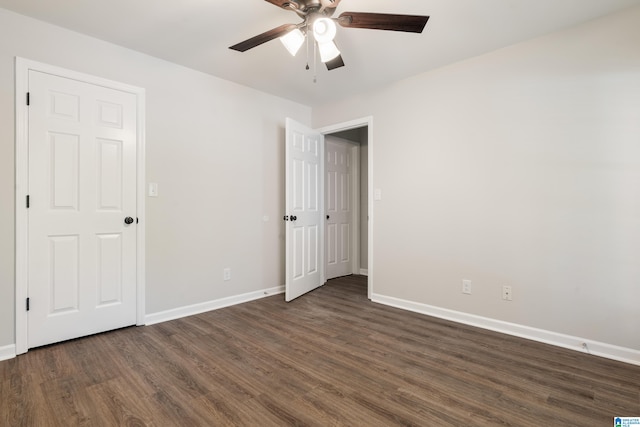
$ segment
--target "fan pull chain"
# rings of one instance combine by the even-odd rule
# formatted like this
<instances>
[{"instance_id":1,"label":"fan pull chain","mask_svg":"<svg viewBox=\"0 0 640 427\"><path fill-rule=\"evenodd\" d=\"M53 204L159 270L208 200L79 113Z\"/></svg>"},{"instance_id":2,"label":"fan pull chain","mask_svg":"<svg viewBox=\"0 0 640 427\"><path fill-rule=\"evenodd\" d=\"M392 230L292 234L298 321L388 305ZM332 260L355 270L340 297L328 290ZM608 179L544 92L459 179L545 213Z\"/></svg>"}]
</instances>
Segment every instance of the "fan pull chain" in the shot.
<instances>
[{"instance_id":1,"label":"fan pull chain","mask_svg":"<svg viewBox=\"0 0 640 427\"><path fill-rule=\"evenodd\" d=\"M313 83L317 83L317 55L318 57L317 48L317 44L314 40L314 51L313 58L314 68L314 72Z\"/></svg>"},{"instance_id":2,"label":"fan pull chain","mask_svg":"<svg viewBox=\"0 0 640 427\"><path fill-rule=\"evenodd\" d=\"M306 48L306 55L307 59L306 63L305 70L310 70L309 62L309 57L310 49L309 44L313 42L313 83L317 83L317 69L318 47L317 42L310 37L309 36L309 30L307 29L305 34Z\"/></svg>"},{"instance_id":3,"label":"fan pull chain","mask_svg":"<svg viewBox=\"0 0 640 427\"><path fill-rule=\"evenodd\" d=\"M306 59L307 57L306 65L305 69L308 70L310 69L309 64L309 41L310 43L309 31L307 27L305 34L306 40Z\"/></svg>"}]
</instances>

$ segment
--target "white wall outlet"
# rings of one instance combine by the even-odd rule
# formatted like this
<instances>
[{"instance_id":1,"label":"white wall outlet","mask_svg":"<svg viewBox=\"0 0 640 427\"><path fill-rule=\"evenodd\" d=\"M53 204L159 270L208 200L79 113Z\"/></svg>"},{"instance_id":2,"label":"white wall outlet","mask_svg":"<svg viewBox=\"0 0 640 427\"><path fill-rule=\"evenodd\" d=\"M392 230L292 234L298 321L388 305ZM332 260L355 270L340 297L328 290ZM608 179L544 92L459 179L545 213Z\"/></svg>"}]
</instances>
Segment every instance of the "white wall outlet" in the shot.
<instances>
[{"instance_id":1,"label":"white wall outlet","mask_svg":"<svg viewBox=\"0 0 640 427\"><path fill-rule=\"evenodd\" d=\"M229 268L224 268L223 273L223 277L224 281L228 281L231 280L231 269Z\"/></svg>"},{"instance_id":2,"label":"white wall outlet","mask_svg":"<svg viewBox=\"0 0 640 427\"><path fill-rule=\"evenodd\" d=\"M462 281L462 293L465 294L471 294L471 280L465 280L467 279L463 280Z\"/></svg>"},{"instance_id":3,"label":"white wall outlet","mask_svg":"<svg viewBox=\"0 0 640 427\"><path fill-rule=\"evenodd\" d=\"M375 189L374 192L374 200L378 201L382 200L382 190L380 189Z\"/></svg>"},{"instance_id":4,"label":"white wall outlet","mask_svg":"<svg viewBox=\"0 0 640 427\"><path fill-rule=\"evenodd\" d=\"M508 301L512 301L513 296L512 294L512 290L511 286L503 286L502 289L502 299Z\"/></svg>"}]
</instances>

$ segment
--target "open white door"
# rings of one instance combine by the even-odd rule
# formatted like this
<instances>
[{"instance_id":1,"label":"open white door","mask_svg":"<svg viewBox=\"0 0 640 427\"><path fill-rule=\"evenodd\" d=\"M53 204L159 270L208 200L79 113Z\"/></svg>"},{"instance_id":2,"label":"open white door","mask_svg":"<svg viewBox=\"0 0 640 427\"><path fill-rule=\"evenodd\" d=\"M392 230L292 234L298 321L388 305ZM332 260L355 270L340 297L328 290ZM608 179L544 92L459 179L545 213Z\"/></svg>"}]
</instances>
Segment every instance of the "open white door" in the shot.
<instances>
[{"instance_id":1,"label":"open white door","mask_svg":"<svg viewBox=\"0 0 640 427\"><path fill-rule=\"evenodd\" d=\"M324 284L324 267L323 187L324 183L323 174L324 138L322 134L288 118L286 122L286 210L284 218L286 222L286 269L285 300L290 301Z\"/></svg>"}]
</instances>

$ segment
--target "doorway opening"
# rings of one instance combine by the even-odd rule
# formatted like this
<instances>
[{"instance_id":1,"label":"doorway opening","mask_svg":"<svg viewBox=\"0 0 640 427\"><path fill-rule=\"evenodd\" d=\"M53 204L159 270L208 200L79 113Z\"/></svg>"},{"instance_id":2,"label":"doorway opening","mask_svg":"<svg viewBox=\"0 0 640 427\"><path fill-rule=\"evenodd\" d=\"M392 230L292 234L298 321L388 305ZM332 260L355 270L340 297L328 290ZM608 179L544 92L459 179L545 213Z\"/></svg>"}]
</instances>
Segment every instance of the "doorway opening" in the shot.
<instances>
[{"instance_id":1,"label":"doorway opening","mask_svg":"<svg viewBox=\"0 0 640 427\"><path fill-rule=\"evenodd\" d=\"M357 179L343 180L343 194L358 193L353 202L346 204L353 206L348 217L351 221L347 230L340 235L352 239L342 246L346 248L347 260L342 267L346 267L346 273L333 276L366 273L367 298L371 300L373 293L373 192L372 188L373 174L373 147L372 118L368 117L317 129L312 129L289 118L286 119L285 155L286 159L285 179L286 189L284 220L286 224L285 289L285 300L290 301L323 285L326 281L327 264L325 247L327 222L332 216L325 209L325 185L327 165L325 161L325 135L336 141L341 140L343 157L350 157L348 164L353 164L353 174ZM362 202L366 207L361 208L360 185L367 183ZM358 143L350 142L345 138L359 133ZM360 163L361 151L366 153L365 167ZM366 254L366 264L361 263L361 251ZM360 221L361 210L367 221ZM367 169L360 180L361 169ZM359 232L362 225L367 230L363 233ZM366 141L366 150L361 150L361 146ZM366 240L360 238L361 233L366 235ZM333 136L338 133L342 138Z\"/></svg>"},{"instance_id":2,"label":"doorway opening","mask_svg":"<svg viewBox=\"0 0 640 427\"><path fill-rule=\"evenodd\" d=\"M349 122L338 124L320 129L325 138L325 154L329 162L328 151L333 143L341 144L346 147L351 155L351 182L347 185L342 183L343 188L347 187L352 198L351 203L350 224L342 227L342 231L348 230L349 243L344 243L345 233L339 233L337 224L331 222L331 200L325 200L325 209L328 216L325 237L325 271L327 280L332 279L330 262L338 261L340 257L340 250L349 245L350 269L350 274L367 276L367 295L370 300L373 292L373 238L372 234L373 218L372 190L373 184L372 150L373 136L372 131L373 121L372 117L367 117ZM331 196L330 186L336 183L330 183L328 166L325 175L325 196ZM332 226L336 230L333 234L329 233Z\"/></svg>"},{"instance_id":3,"label":"doorway opening","mask_svg":"<svg viewBox=\"0 0 640 427\"><path fill-rule=\"evenodd\" d=\"M352 274L367 276L367 251L368 181L367 177L368 165L368 128L364 126L325 135L325 157L326 161L325 180L325 198L326 224L325 242L326 276L327 280Z\"/></svg>"}]
</instances>

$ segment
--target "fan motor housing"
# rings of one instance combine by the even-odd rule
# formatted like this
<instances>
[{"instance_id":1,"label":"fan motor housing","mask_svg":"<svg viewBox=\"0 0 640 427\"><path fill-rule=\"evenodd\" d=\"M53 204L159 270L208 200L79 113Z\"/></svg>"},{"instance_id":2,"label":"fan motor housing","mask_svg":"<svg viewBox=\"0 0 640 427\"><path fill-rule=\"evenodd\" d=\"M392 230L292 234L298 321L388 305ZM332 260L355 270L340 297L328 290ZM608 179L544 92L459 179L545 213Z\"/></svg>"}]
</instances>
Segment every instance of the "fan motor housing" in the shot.
<instances>
[{"instance_id":1,"label":"fan motor housing","mask_svg":"<svg viewBox=\"0 0 640 427\"><path fill-rule=\"evenodd\" d=\"M307 15L322 10L323 15L327 15L328 16L332 15L335 10L335 5L338 3L334 0L290 0L282 3L282 8L287 9L293 10L302 15ZM326 8L323 10L323 4Z\"/></svg>"}]
</instances>

